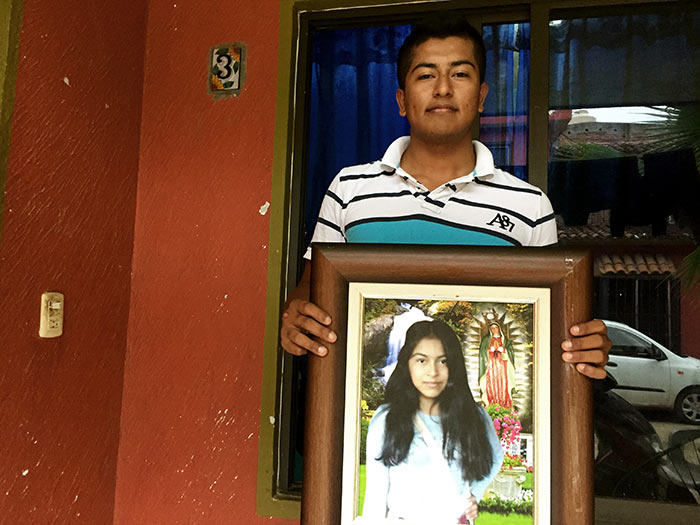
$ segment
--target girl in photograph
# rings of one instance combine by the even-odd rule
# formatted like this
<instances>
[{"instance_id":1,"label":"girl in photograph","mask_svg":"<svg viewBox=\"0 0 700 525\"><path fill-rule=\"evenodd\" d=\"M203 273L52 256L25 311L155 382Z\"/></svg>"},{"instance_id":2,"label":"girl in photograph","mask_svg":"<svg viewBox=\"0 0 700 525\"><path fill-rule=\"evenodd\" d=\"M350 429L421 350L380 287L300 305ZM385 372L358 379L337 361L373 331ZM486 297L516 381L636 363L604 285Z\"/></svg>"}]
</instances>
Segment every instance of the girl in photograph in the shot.
<instances>
[{"instance_id":1,"label":"girl in photograph","mask_svg":"<svg viewBox=\"0 0 700 525\"><path fill-rule=\"evenodd\" d=\"M386 386L384 403L379 407L370 421L366 444L367 464L363 519L372 522L379 519L404 520L400 523L443 524L471 523L478 513L477 505L487 487L500 468L503 458L503 453L492 422L482 407L476 404L470 390L460 342L453 330L444 321L418 321L407 330L405 343L399 354L396 367Z\"/></svg>"}]
</instances>

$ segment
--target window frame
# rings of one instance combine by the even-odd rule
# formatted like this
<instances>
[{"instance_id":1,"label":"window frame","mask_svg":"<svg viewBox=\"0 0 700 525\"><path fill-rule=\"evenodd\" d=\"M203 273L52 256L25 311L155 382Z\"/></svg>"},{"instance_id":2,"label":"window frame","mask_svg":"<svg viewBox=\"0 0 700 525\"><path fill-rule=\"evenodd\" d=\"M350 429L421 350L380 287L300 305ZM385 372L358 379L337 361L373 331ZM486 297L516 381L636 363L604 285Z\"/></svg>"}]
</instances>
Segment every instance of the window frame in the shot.
<instances>
[{"instance_id":1,"label":"window frame","mask_svg":"<svg viewBox=\"0 0 700 525\"><path fill-rule=\"evenodd\" d=\"M0 242L1 238L4 212L4 193L9 160L12 115L14 108L15 92L18 62L19 40L24 0L6 0L0 7L0 24L4 30L0 35Z\"/></svg>"},{"instance_id":2,"label":"window frame","mask_svg":"<svg viewBox=\"0 0 700 525\"><path fill-rule=\"evenodd\" d=\"M409 22L421 13L443 10L459 10L466 13L476 28L488 24L529 21L531 29L530 84L528 135L529 182L541 188L547 188L549 81L549 23L551 19L599 16L665 8L688 8L691 3L672 0L593 0L523 0L474 0L467 6L457 0L399 1L385 0L280 0L280 11L277 88L272 179L266 309L257 486L257 510L260 515L297 519L300 511L299 494L280 490L280 464L288 459L279 451L291 424L289 412L282 411L283 400L290 392L290 383L281 380L291 367L291 357L279 347L280 315L288 293L294 288L303 268L297 255L302 252L306 162L304 155L309 61L308 49L310 29L314 27L335 27L376 24L390 16L392 23ZM637 516L658 519L666 515L649 509L672 508L675 516L694 515L698 508L644 502ZM632 504L627 500L616 500L597 506L596 523L614 523L620 505Z\"/></svg>"}]
</instances>

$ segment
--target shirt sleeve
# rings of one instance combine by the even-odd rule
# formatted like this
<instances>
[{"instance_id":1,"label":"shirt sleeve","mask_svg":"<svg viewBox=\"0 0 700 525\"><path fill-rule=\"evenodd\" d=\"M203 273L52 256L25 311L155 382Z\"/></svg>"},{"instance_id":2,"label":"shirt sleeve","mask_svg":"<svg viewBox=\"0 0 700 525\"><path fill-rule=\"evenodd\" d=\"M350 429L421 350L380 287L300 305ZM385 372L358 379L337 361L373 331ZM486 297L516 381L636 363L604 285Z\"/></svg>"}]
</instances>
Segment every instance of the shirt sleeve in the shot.
<instances>
[{"instance_id":1,"label":"shirt sleeve","mask_svg":"<svg viewBox=\"0 0 700 525\"><path fill-rule=\"evenodd\" d=\"M345 243L346 239L344 233L344 215L345 205L340 195L340 183L341 171L331 183L323 199L311 242ZM312 251L309 245L304 255L305 259L310 260Z\"/></svg>"},{"instance_id":2,"label":"shirt sleeve","mask_svg":"<svg viewBox=\"0 0 700 525\"><path fill-rule=\"evenodd\" d=\"M386 415L386 409L383 405L377 411L372 418L369 425L366 442L366 483L364 504L362 514L363 518L386 518L389 486L389 468L382 461L377 459L383 449Z\"/></svg>"},{"instance_id":3,"label":"shirt sleeve","mask_svg":"<svg viewBox=\"0 0 700 525\"><path fill-rule=\"evenodd\" d=\"M529 246L547 246L556 244L558 240L557 235L556 221L552 206L547 196L543 192L539 201L539 210Z\"/></svg>"}]
</instances>

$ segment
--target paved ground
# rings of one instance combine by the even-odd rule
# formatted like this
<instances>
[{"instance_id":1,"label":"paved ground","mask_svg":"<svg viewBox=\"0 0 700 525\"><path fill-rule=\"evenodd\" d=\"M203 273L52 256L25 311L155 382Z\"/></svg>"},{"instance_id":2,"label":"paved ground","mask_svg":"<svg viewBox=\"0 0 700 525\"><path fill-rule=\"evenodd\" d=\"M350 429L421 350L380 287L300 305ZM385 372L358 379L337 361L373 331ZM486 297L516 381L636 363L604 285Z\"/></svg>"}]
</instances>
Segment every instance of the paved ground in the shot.
<instances>
[{"instance_id":1,"label":"paved ground","mask_svg":"<svg viewBox=\"0 0 700 525\"><path fill-rule=\"evenodd\" d=\"M668 447L670 435L673 433L680 430L696 430L700 433L700 427L695 425L689 425L672 422L654 421L650 421L660 438L663 447Z\"/></svg>"}]
</instances>

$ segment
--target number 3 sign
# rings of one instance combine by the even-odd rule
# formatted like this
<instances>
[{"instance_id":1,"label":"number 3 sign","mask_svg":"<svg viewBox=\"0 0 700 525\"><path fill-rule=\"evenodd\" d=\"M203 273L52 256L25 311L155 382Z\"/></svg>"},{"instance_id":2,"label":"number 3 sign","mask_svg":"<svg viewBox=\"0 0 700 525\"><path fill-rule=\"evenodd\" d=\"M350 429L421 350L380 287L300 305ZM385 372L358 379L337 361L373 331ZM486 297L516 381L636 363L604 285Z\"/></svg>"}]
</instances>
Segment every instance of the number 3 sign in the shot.
<instances>
[{"instance_id":1,"label":"number 3 sign","mask_svg":"<svg viewBox=\"0 0 700 525\"><path fill-rule=\"evenodd\" d=\"M222 44L212 47L210 57L209 90L213 95L238 95L242 89L245 78L245 45L242 43L234 43L232 44Z\"/></svg>"}]
</instances>

